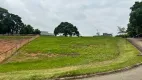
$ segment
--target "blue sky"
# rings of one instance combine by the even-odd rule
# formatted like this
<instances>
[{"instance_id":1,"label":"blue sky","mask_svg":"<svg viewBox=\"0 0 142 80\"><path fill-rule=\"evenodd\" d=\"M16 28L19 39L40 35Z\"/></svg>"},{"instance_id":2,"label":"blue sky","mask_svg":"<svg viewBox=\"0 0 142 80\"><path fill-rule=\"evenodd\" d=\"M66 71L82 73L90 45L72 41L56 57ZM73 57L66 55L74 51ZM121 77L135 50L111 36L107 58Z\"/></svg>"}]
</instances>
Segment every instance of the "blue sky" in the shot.
<instances>
[{"instance_id":1,"label":"blue sky","mask_svg":"<svg viewBox=\"0 0 142 80\"><path fill-rule=\"evenodd\" d=\"M101 33L113 33L114 35L118 32L117 27L118 26L127 27L127 25L129 21L130 8L134 3L136 1L142 1L140 0L0 0L0 7L2 7L7 9L12 13L17 14L22 17L23 22L27 24L31 24L33 27L38 28L43 31L47 31L53 33L55 27L57 27L61 22L65 22L67 21L77 26L81 34L85 36L91 36L96 34L97 30Z\"/></svg>"}]
</instances>

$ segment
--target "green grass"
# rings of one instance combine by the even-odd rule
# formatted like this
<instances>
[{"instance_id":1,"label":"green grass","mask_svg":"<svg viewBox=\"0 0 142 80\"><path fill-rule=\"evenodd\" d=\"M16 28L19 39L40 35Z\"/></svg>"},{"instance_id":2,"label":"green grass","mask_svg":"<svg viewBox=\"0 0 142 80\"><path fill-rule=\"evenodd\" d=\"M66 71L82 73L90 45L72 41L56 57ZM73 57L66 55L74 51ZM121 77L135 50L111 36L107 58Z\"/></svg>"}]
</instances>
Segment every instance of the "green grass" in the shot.
<instances>
[{"instance_id":1,"label":"green grass","mask_svg":"<svg viewBox=\"0 0 142 80\"><path fill-rule=\"evenodd\" d=\"M114 70L122 68L129 66L131 66L137 63L142 62L142 58L136 55L140 52L135 48L128 42L124 39L120 38L106 37L79 37L81 38L73 37L74 38L68 37L51 37L41 36L35 40L25 46L19 50L19 54L14 56L8 61L4 64L0 64L0 79L9 79L7 80L14 79L26 79L26 80L35 78L40 79L49 78L53 77L53 78L61 76L68 76L84 74L93 73L103 72L111 70Z\"/></svg>"}]
</instances>

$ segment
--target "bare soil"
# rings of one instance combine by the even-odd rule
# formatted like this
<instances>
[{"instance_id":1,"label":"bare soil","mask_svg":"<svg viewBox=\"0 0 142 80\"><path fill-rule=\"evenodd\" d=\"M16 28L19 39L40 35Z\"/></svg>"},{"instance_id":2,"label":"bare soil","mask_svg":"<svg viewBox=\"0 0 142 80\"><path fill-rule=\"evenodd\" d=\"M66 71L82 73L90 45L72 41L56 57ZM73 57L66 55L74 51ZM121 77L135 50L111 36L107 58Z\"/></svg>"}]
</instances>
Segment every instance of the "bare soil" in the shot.
<instances>
[{"instance_id":1,"label":"bare soil","mask_svg":"<svg viewBox=\"0 0 142 80\"><path fill-rule=\"evenodd\" d=\"M19 41L17 40L0 40L0 53L4 53L9 50L15 47L17 46L15 45L17 45Z\"/></svg>"},{"instance_id":2,"label":"bare soil","mask_svg":"<svg viewBox=\"0 0 142 80\"><path fill-rule=\"evenodd\" d=\"M15 52L24 45L33 40L39 37L39 35L38 35L36 36L35 36L27 38L26 37L21 39L0 39L0 63L1 63L5 60L9 59L10 56L11 58L12 54L13 56Z\"/></svg>"},{"instance_id":3,"label":"bare soil","mask_svg":"<svg viewBox=\"0 0 142 80\"><path fill-rule=\"evenodd\" d=\"M22 39L18 40L20 39L16 40L9 40L5 39L7 40L3 39L0 39L0 63L2 61L14 52L23 42L25 42L26 39Z\"/></svg>"}]
</instances>

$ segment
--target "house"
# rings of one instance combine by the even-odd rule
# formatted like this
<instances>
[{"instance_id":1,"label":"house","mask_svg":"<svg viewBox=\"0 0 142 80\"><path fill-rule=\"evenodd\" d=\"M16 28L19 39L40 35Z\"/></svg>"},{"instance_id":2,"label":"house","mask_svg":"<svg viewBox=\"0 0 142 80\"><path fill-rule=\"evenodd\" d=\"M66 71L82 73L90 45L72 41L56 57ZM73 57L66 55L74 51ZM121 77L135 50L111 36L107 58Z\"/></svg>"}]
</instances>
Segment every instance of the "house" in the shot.
<instances>
[{"instance_id":1,"label":"house","mask_svg":"<svg viewBox=\"0 0 142 80\"><path fill-rule=\"evenodd\" d=\"M103 33L103 36L114 36L111 34L107 33Z\"/></svg>"}]
</instances>

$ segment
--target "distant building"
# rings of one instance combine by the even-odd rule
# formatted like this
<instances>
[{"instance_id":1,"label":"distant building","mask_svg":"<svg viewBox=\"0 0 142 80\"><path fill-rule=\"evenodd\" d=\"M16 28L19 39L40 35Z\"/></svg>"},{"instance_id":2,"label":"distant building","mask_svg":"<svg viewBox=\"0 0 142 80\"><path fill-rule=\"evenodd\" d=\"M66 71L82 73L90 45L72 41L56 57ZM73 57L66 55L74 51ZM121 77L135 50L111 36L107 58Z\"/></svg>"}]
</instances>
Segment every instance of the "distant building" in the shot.
<instances>
[{"instance_id":1,"label":"distant building","mask_svg":"<svg viewBox=\"0 0 142 80\"><path fill-rule=\"evenodd\" d=\"M54 34L53 33L49 33L46 31L41 31L41 35L50 36L54 36Z\"/></svg>"},{"instance_id":2,"label":"distant building","mask_svg":"<svg viewBox=\"0 0 142 80\"><path fill-rule=\"evenodd\" d=\"M103 33L103 36L114 36L111 34L107 33Z\"/></svg>"}]
</instances>

